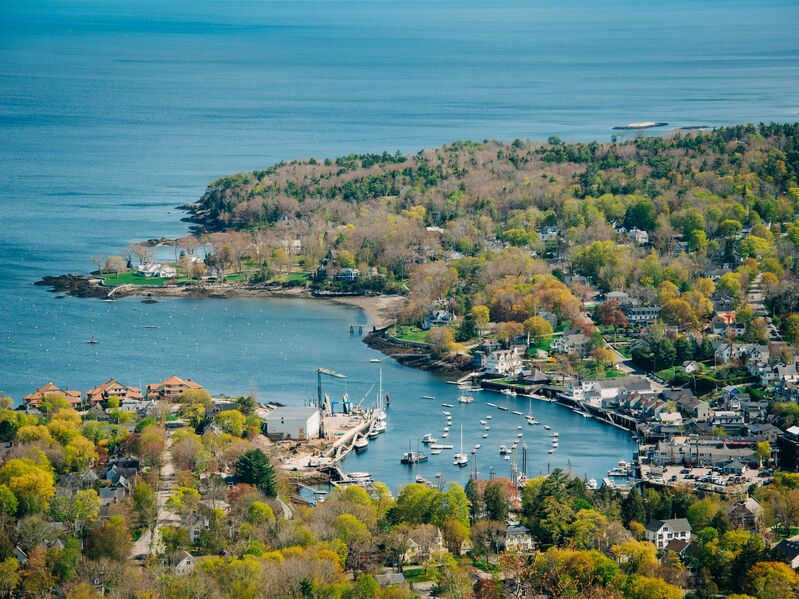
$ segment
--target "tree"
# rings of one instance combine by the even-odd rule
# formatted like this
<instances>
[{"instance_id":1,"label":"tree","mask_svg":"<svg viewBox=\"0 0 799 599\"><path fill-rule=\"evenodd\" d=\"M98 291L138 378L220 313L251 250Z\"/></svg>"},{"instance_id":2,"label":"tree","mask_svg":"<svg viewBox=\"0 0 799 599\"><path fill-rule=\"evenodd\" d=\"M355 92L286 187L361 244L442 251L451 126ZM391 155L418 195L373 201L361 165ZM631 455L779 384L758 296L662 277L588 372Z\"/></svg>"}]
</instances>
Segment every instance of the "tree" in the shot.
<instances>
[{"instance_id":1,"label":"tree","mask_svg":"<svg viewBox=\"0 0 799 599\"><path fill-rule=\"evenodd\" d=\"M120 516L112 516L102 522L95 523L89 530L85 545L87 555L93 559L99 559L103 557L107 557L114 561L123 562L127 560L133 544L130 533L124 519Z\"/></svg>"},{"instance_id":2,"label":"tree","mask_svg":"<svg viewBox=\"0 0 799 599\"><path fill-rule=\"evenodd\" d=\"M604 302L597 307L596 314L597 321L604 326L609 326L613 327L614 333L614 338L617 334L618 328L627 328L629 324L627 317L620 308L620 304L616 299Z\"/></svg>"},{"instance_id":3,"label":"tree","mask_svg":"<svg viewBox=\"0 0 799 599\"><path fill-rule=\"evenodd\" d=\"M523 325L526 332L530 335L531 339L534 343L539 343L543 337L550 337L553 333L553 329L550 323L540 316L533 316L524 321Z\"/></svg>"},{"instance_id":4,"label":"tree","mask_svg":"<svg viewBox=\"0 0 799 599\"><path fill-rule=\"evenodd\" d=\"M490 320L490 315L489 308L484 305L477 305L472 307L471 312L474 319L475 326L477 326L478 334L482 334L483 329L487 326Z\"/></svg>"},{"instance_id":5,"label":"tree","mask_svg":"<svg viewBox=\"0 0 799 599\"><path fill-rule=\"evenodd\" d=\"M652 201L645 198L640 198L628 207L625 213L624 220L624 226L628 229L637 228L646 231L653 231L656 226L656 222L658 214L658 210L656 206Z\"/></svg>"},{"instance_id":6,"label":"tree","mask_svg":"<svg viewBox=\"0 0 799 599\"><path fill-rule=\"evenodd\" d=\"M21 579L19 571L19 564L16 559L9 557L0 562L0 595L6 596L12 594L18 586Z\"/></svg>"},{"instance_id":7,"label":"tree","mask_svg":"<svg viewBox=\"0 0 799 599\"><path fill-rule=\"evenodd\" d=\"M50 510L53 520L68 523L74 536L79 536L87 524L93 522L98 518L100 510L100 502L97 492L93 489L83 489L73 495L69 494L59 494L51 502Z\"/></svg>"},{"instance_id":8,"label":"tree","mask_svg":"<svg viewBox=\"0 0 799 599\"><path fill-rule=\"evenodd\" d=\"M80 435L70 441L68 445L64 448L64 454L67 465L79 472L83 472L97 457L97 453L94 444L84 436Z\"/></svg>"},{"instance_id":9,"label":"tree","mask_svg":"<svg viewBox=\"0 0 799 599\"><path fill-rule=\"evenodd\" d=\"M236 410L225 410L216 415L216 422L222 430L236 437L241 437L244 431L245 416L240 411Z\"/></svg>"},{"instance_id":10,"label":"tree","mask_svg":"<svg viewBox=\"0 0 799 599\"><path fill-rule=\"evenodd\" d=\"M431 347L431 350L434 356L439 357L443 356L450 352L453 349L455 342L454 334L451 328L445 326L443 327L436 327L430 330L428 334L428 341Z\"/></svg>"},{"instance_id":11,"label":"tree","mask_svg":"<svg viewBox=\"0 0 799 599\"><path fill-rule=\"evenodd\" d=\"M55 493L53 476L51 471L47 470L28 459L11 459L0 468L0 484L5 484L18 501L18 513L25 514L46 511L49 507L49 502Z\"/></svg>"},{"instance_id":12,"label":"tree","mask_svg":"<svg viewBox=\"0 0 799 599\"><path fill-rule=\"evenodd\" d=\"M771 447L769 441L764 441L758 443L756 447L756 455L758 458L761 468L764 461L770 460L771 454Z\"/></svg>"},{"instance_id":13,"label":"tree","mask_svg":"<svg viewBox=\"0 0 799 599\"><path fill-rule=\"evenodd\" d=\"M454 519L447 519L441 527L443 540L449 551L460 557L463 544L469 537L469 529L466 525L459 521Z\"/></svg>"},{"instance_id":14,"label":"tree","mask_svg":"<svg viewBox=\"0 0 799 599\"><path fill-rule=\"evenodd\" d=\"M486 486L483 495L483 500L485 504L486 516L489 520L498 521L505 521L509 512L510 507L508 498L505 487L498 478L489 482Z\"/></svg>"},{"instance_id":15,"label":"tree","mask_svg":"<svg viewBox=\"0 0 799 599\"><path fill-rule=\"evenodd\" d=\"M277 482L274 469L268 456L260 449L253 449L243 454L235 463L236 479L239 482L253 485L260 490L268 497L275 497L277 494Z\"/></svg>"},{"instance_id":16,"label":"tree","mask_svg":"<svg viewBox=\"0 0 799 599\"><path fill-rule=\"evenodd\" d=\"M675 298L662 305L660 316L666 323L677 326L681 329L686 330L695 330L698 326L698 320L689 303L683 299L679 298Z\"/></svg>"},{"instance_id":17,"label":"tree","mask_svg":"<svg viewBox=\"0 0 799 599\"><path fill-rule=\"evenodd\" d=\"M144 480L141 480L134 485L132 493L133 505L134 510L137 517L137 525L142 528L148 528L153 529L156 523L155 518L157 511L157 502L155 493L152 487Z\"/></svg>"},{"instance_id":18,"label":"tree","mask_svg":"<svg viewBox=\"0 0 799 599\"><path fill-rule=\"evenodd\" d=\"M682 599L683 593L681 589L668 583L660 578L645 576L634 576L626 588L625 597L629 599Z\"/></svg>"},{"instance_id":19,"label":"tree","mask_svg":"<svg viewBox=\"0 0 799 599\"><path fill-rule=\"evenodd\" d=\"M796 596L799 592L799 575L786 564L779 562L759 562L752 567L747 574L745 590L762 599L779 599Z\"/></svg>"},{"instance_id":20,"label":"tree","mask_svg":"<svg viewBox=\"0 0 799 599\"><path fill-rule=\"evenodd\" d=\"M583 550L592 549L603 549L603 539L609 525L608 519L603 515L592 509L581 509L577 513L571 527L570 535L572 544L575 548Z\"/></svg>"},{"instance_id":21,"label":"tree","mask_svg":"<svg viewBox=\"0 0 799 599\"><path fill-rule=\"evenodd\" d=\"M658 567L657 548L651 543L647 541L628 540L621 544L613 546L611 550L612 555L619 561L623 570L630 574L646 574L651 572Z\"/></svg>"}]
</instances>

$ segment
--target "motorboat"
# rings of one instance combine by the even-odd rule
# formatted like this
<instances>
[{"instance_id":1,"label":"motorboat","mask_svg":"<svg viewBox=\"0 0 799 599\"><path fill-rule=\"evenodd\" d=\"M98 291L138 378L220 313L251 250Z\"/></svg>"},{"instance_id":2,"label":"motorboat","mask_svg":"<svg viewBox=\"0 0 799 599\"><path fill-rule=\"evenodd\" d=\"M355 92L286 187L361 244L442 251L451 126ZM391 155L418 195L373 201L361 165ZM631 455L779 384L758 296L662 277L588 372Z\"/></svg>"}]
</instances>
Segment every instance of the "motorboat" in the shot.
<instances>
[{"instance_id":1,"label":"motorboat","mask_svg":"<svg viewBox=\"0 0 799 599\"><path fill-rule=\"evenodd\" d=\"M474 448L476 449L480 449L481 448L481 444L480 443L476 443L478 444L475 444Z\"/></svg>"},{"instance_id":2,"label":"motorboat","mask_svg":"<svg viewBox=\"0 0 799 599\"><path fill-rule=\"evenodd\" d=\"M379 420L375 423L374 428L374 430L379 434L386 432L387 424L385 420Z\"/></svg>"},{"instance_id":3,"label":"motorboat","mask_svg":"<svg viewBox=\"0 0 799 599\"><path fill-rule=\"evenodd\" d=\"M509 452L508 448L504 445L500 445L499 451L500 455L505 455L509 453Z\"/></svg>"},{"instance_id":4,"label":"motorboat","mask_svg":"<svg viewBox=\"0 0 799 599\"><path fill-rule=\"evenodd\" d=\"M507 455L504 456L504 460L510 460L510 455L505 454Z\"/></svg>"},{"instance_id":5,"label":"motorboat","mask_svg":"<svg viewBox=\"0 0 799 599\"><path fill-rule=\"evenodd\" d=\"M367 450L369 442L367 437L361 436L354 442L353 446L356 452L360 453Z\"/></svg>"},{"instance_id":6,"label":"motorboat","mask_svg":"<svg viewBox=\"0 0 799 599\"><path fill-rule=\"evenodd\" d=\"M522 412L514 410L514 411L511 412L515 415L523 416L524 414Z\"/></svg>"},{"instance_id":7,"label":"motorboat","mask_svg":"<svg viewBox=\"0 0 799 599\"><path fill-rule=\"evenodd\" d=\"M544 425L544 429L547 430L551 430L551 427L548 425Z\"/></svg>"},{"instance_id":8,"label":"motorboat","mask_svg":"<svg viewBox=\"0 0 799 599\"><path fill-rule=\"evenodd\" d=\"M522 436L523 438L523 433L521 432L520 431L517 435L517 437L521 438Z\"/></svg>"},{"instance_id":9,"label":"motorboat","mask_svg":"<svg viewBox=\"0 0 799 599\"><path fill-rule=\"evenodd\" d=\"M484 428L485 431L489 431L490 430L490 426L486 425Z\"/></svg>"},{"instance_id":10,"label":"motorboat","mask_svg":"<svg viewBox=\"0 0 799 599\"><path fill-rule=\"evenodd\" d=\"M595 490L598 488L598 484L596 480L594 479L590 479L587 483L587 488L591 490Z\"/></svg>"},{"instance_id":11,"label":"motorboat","mask_svg":"<svg viewBox=\"0 0 799 599\"><path fill-rule=\"evenodd\" d=\"M481 420L479 421L481 425L486 425L486 420Z\"/></svg>"},{"instance_id":12,"label":"motorboat","mask_svg":"<svg viewBox=\"0 0 799 599\"><path fill-rule=\"evenodd\" d=\"M444 432L441 436L443 437L441 438L448 438L448 432Z\"/></svg>"},{"instance_id":13,"label":"motorboat","mask_svg":"<svg viewBox=\"0 0 799 599\"><path fill-rule=\"evenodd\" d=\"M450 408L454 407L453 404L445 403L440 404L444 407Z\"/></svg>"},{"instance_id":14,"label":"motorboat","mask_svg":"<svg viewBox=\"0 0 799 599\"><path fill-rule=\"evenodd\" d=\"M504 406L497 406L498 409L504 411L508 411L508 407Z\"/></svg>"},{"instance_id":15,"label":"motorboat","mask_svg":"<svg viewBox=\"0 0 799 599\"><path fill-rule=\"evenodd\" d=\"M515 396L518 394L514 391L506 388L501 390L501 393L508 396Z\"/></svg>"},{"instance_id":16,"label":"motorboat","mask_svg":"<svg viewBox=\"0 0 799 599\"><path fill-rule=\"evenodd\" d=\"M97 344L101 342L94 336L93 336L87 341L85 342L88 344Z\"/></svg>"},{"instance_id":17,"label":"motorboat","mask_svg":"<svg viewBox=\"0 0 799 599\"><path fill-rule=\"evenodd\" d=\"M555 448L553 448L548 450L548 454L551 454L555 452L556 451Z\"/></svg>"},{"instance_id":18,"label":"motorboat","mask_svg":"<svg viewBox=\"0 0 799 599\"><path fill-rule=\"evenodd\" d=\"M522 430L522 426L517 426L517 430L521 431Z\"/></svg>"},{"instance_id":19,"label":"motorboat","mask_svg":"<svg viewBox=\"0 0 799 599\"><path fill-rule=\"evenodd\" d=\"M406 465L410 465L418 463L427 461L428 457L424 454L420 452L410 450L404 453L401 459L401 463Z\"/></svg>"},{"instance_id":20,"label":"motorboat","mask_svg":"<svg viewBox=\"0 0 799 599\"><path fill-rule=\"evenodd\" d=\"M435 396L426 395L422 395L424 396L420 396L424 399L431 400L435 400Z\"/></svg>"},{"instance_id":21,"label":"motorboat","mask_svg":"<svg viewBox=\"0 0 799 599\"><path fill-rule=\"evenodd\" d=\"M380 359L378 358L373 358L369 360L371 364L372 363L379 363L380 361Z\"/></svg>"},{"instance_id":22,"label":"motorboat","mask_svg":"<svg viewBox=\"0 0 799 599\"><path fill-rule=\"evenodd\" d=\"M487 406L496 408L497 406L498 405L488 402L486 404Z\"/></svg>"},{"instance_id":23,"label":"motorboat","mask_svg":"<svg viewBox=\"0 0 799 599\"><path fill-rule=\"evenodd\" d=\"M421 442L425 444L431 444L436 443L437 440L433 437L431 433L427 433L422 437Z\"/></svg>"},{"instance_id":24,"label":"motorboat","mask_svg":"<svg viewBox=\"0 0 799 599\"><path fill-rule=\"evenodd\" d=\"M448 411L442 411L442 414L446 416L451 416L451 413Z\"/></svg>"},{"instance_id":25,"label":"motorboat","mask_svg":"<svg viewBox=\"0 0 799 599\"><path fill-rule=\"evenodd\" d=\"M488 420L492 419L492 415L487 415L486 418L486 420Z\"/></svg>"},{"instance_id":26,"label":"motorboat","mask_svg":"<svg viewBox=\"0 0 799 599\"><path fill-rule=\"evenodd\" d=\"M469 404L474 402L474 398L469 395L460 395L458 399L459 403L465 404Z\"/></svg>"},{"instance_id":27,"label":"motorboat","mask_svg":"<svg viewBox=\"0 0 799 599\"><path fill-rule=\"evenodd\" d=\"M483 439L484 437L484 439L489 437L489 434L486 432L484 432L482 436Z\"/></svg>"}]
</instances>

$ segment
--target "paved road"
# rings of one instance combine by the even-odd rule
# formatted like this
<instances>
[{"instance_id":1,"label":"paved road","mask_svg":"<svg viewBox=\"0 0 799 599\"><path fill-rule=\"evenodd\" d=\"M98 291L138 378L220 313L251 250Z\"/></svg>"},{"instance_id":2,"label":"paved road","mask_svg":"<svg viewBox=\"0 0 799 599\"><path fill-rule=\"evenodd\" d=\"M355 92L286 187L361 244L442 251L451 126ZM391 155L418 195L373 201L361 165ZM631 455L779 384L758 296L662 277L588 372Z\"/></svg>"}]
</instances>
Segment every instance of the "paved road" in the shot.
<instances>
[{"instance_id":1,"label":"paved road","mask_svg":"<svg viewBox=\"0 0 799 599\"><path fill-rule=\"evenodd\" d=\"M166 441L167 449L164 453L164 462L160 469L158 488L156 494L157 511L155 533L155 539L159 539L159 532L162 525L180 524L180 516L169 510L165 507L165 503L172 493L175 482L175 470L171 452L171 448L173 431L167 431L167 437ZM130 555L131 559L142 559L151 554L155 553L156 549L151 532L148 528L133 545Z\"/></svg>"},{"instance_id":2,"label":"paved road","mask_svg":"<svg viewBox=\"0 0 799 599\"><path fill-rule=\"evenodd\" d=\"M764 317L768 320L768 338L769 342L780 342L782 339L776 327L770 320L767 309L765 305L765 291L761 288L762 274L758 274L751 282L750 286L747 292L746 302L752 309L755 316Z\"/></svg>"}]
</instances>

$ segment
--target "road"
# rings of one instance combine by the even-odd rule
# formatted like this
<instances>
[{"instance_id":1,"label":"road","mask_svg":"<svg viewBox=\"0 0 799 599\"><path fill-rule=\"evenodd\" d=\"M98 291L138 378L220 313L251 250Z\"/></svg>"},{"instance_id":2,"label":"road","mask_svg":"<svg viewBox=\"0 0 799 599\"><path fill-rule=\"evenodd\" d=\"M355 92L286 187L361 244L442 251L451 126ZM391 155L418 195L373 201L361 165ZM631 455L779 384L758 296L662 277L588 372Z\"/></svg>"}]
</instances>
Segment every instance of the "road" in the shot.
<instances>
[{"instance_id":1,"label":"road","mask_svg":"<svg viewBox=\"0 0 799 599\"><path fill-rule=\"evenodd\" d=\"M768 341L774 343L782 341L781 336L769 317L767 309L765 305L765 293L761 286L762 276L762 272L754 277L747 292L746 302L751 308L756 317L763 317L767 319L768 323Z\"/></svg>"},{"instance_id":2,"label":"road","mask_svg":"<svg viewBox=\"0 0 799 599\"><path fill-rule=\"evenodd\" d=\"M166 449L164 453L164 461L160 469L156 501L157 509L155 533L155 540L159 538L160 528L164 525L180 524L180 516L167 509L165 505L167 500L173 492L175 481L175 470L171 450L173 431L167 430ZM156 548L149 528L135 541L130 554L131 559L140 560L154 553Z\"/></svg>"}]
</instances>

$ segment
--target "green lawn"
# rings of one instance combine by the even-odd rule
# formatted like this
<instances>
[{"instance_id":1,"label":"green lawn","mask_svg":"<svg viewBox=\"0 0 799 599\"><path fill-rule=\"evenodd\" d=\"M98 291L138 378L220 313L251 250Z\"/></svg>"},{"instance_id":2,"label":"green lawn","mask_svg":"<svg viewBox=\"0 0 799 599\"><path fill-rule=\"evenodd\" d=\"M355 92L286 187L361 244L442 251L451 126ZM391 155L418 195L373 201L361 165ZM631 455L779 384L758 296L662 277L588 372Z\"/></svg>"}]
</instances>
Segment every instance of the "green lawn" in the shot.
<instances>
[{"instance_id":1,"label":"green lawn","mask_svg":"<svg viewBox=\"0 0 799 599\"><path fill-rule=\"evenodd\" d=\"M189 280L187 277L177 277L173 278L153 277L149 278L136 275L134 270L129 271L116 274L102 274L100 276L107 285L115 286L127 284L140 285L147 285L162 286L168 281L185 282Z\"/></svg>"},{"instance_id":2,"label":"green lawn","mask_svg":"<svg viewBox=\"0 0 799 599\"><path fill-rule=\"evenodd\" d=\"M428 331L425 331L415 326L401 325L390 331L390 334L400 340L417 343L427 343Z\"/></svg>"},{"instance_id":3,"label":"green lawn","mask_svg":"<svg viewBox=\"0 0 799 599\"><path fill-rule=\"evenodd\" d=\"M655 372L655 376L656 376L666 381L671 381L676 375L684 372L683 366L673 366L673 367Z\"/></svg>"}]
</instances>

